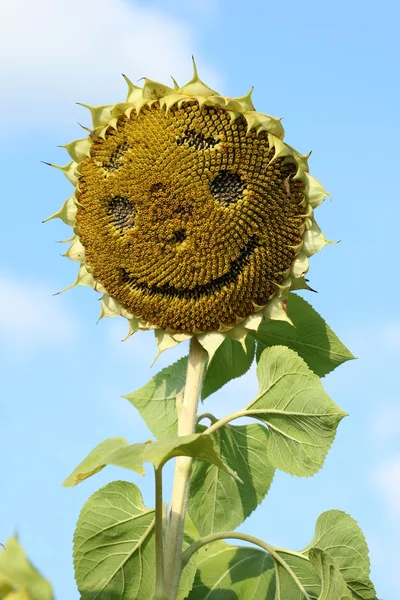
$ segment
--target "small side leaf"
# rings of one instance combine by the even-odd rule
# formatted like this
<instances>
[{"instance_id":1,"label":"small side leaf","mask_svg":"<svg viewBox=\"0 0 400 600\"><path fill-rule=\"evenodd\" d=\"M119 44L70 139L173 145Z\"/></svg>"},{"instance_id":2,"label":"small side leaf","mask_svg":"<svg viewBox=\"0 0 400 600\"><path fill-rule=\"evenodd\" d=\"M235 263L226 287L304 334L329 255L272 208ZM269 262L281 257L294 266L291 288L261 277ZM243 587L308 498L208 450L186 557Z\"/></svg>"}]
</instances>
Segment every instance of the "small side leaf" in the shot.
<instances>
[{"instance_id":1,"label":"small side leaf","mask_svg":"<svg viewBox=\"0 0 400 600\"><path fill-rule=\"evenodd\" d=\"M247 518L264 498L268 491L274 475L274 470L269 461L265 450L268 437L267 429L263 425L254 423L249 425L237 426L227 425L219 429L211 435L215 445L224 461L231 469L235 469L241 481L234 479L222 470L211 464L195 460L190 486L189 507L189 513L201 536L207 535L216 531L233 530ZM204 431L205 427L199 426L198 431Z\"/></svg>"},{"instance_id":2,"label":"small side leaf","mask_svg":"<svg viewBox=\"0 0 400 600\"><path fill-rule=\"evenodd\" d=\"M116 449L130 445L123 437L116 437L105 440L93 449L89 454L74 470L65 480L62 485L66 487L72 487L80 483L87 478L102 470L106 466L108 458Z\"/></svg>"},{"instance_id":3,"label":"small side leaf","mask_svg":"<svg viewBox=\"0 0 400 600\"><path fill-rule=\"evenodd\" d=\"M53 600L53 594L51 585L36 569L30 562L26 556L19 542L17 537L11 537L5 544L5 549L0 552L0 578L5 587L9 581L12 586L17 586L16 594L21 598L26 598L30 600Z\"/></svg>"},{"instance_id":4,"label":"small side leaf","mask_svg":"<svg viewBox=\"0 0 400 600\"><path fill-rule=\"evenodd\" d=\"M316 473L322 466L336 433L337 426L346 413L335 404L324 390L319 378L308 368L306 364L293 350L280 346L275 346L264 351L258 365L257 374L259 381L259 393L255 400L246 407L250 414L252 410L263 411L252 415L268 425L269 435L266 451L273 466L293 475L302 476L310 476Z\"/></svg>"},{"instance_id":5,"label":"small side leaf","mask_svg":"<svg viewBox=\"0 0 400 600\"><path fill-rule=\"evenodd\" d=\"M239 341L227 337L216 351L207 368L204 379L202 391L202 399L206 398L210 395L215 392L231 380L245 374L248 370L253 362L255 350L255 341L247 335L246 340L246 353Z\"/></svg>"},{"instance_id":6,"label":"small side leaf","mask_svg":"<svg viewBox=\"0 0 400 600\"><path fill-rule=\"evenodd\" d=\"M294 327L283 321L276 321L268 319L262 322L257 332L251 333L252 337L257 341L257 359L264 349L276 345L284 345L296 351L319 377L323 377L344 362L355 358L353 354L346 348L324 320L311 305L298 295L292 293L288 295L287 308L287 313L293 323Z\"/></svg>"},{"instance_id":7,"label":"small side leaf","mask_svg":"<svg viewBox=\"0 0 400 600\"><path fill-rule=\"evenodd\" d=\"M210 462L218 468L223 470L231 476L237 477L236 473L224 463L214 445L213 439L209 435L193 434L193 435L170 438L156 442L130 444L123 438L111 438L102 442L86 457L63 483L64 487L72 487L109 465L126 468L142 475L144 474L144 462L151 462L157 469L171 459L178 456L186 456L200 459Z\"/></svg>"},{"instance_id":8,"label":"small side leaf","mask_svg":"<svg viewBox=\"0 0 400 600\"><path fill-rule=\"evenodd\" d=\"M117 481L109 484L92 495L84 506L79 517L74 537L74 559L75 577L82 600L108 600L112 599L125 600L148 600L154 596L155 580L154 510L145 508L139 489L132 483Z\"/></svg>"},{"instance_id":9,"label":"small side leaf","mask_svg":"<svg viewBox=\"0 0 400 600\"><path fill-rule=\"evenodd\" d=\"M145 421L147 426L156 438L161 439L170 437L174 437L177 433L177 423L176 398L178 394L183 393L185 385L187 366L187 357L179 360L170 366L163 369L152 378L147 384L138 390L124 396L132 405L136 407Z\"/></svg>"},{"instance_id":10,"label":"small side leaf","mask_svg":"<svg viewBox=\"0 0 400 600\"><path fill-rule=\"evenodd\" d=\"M186 456L204 460L209 462L230 475L237 478L235 471L228 466L221 458L219 453L215 446L211 436L200 434L192 434L194 435L183 436L167 439L147 445L145 451L144 460L150 462L157 468L172 458L179 456Z\"/></svg>"}]
</instances>

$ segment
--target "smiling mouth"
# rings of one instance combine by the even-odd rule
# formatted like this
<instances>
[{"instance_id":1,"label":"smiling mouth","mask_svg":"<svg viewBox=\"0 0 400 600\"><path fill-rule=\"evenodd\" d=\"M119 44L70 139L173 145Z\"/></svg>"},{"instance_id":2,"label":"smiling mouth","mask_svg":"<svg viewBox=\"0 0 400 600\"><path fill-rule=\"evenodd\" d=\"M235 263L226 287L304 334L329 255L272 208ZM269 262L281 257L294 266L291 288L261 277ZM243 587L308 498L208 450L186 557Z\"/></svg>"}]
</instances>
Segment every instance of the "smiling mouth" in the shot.
<instances>
[{"instance_id":1,"label":"smiling mouth","mask_svg":"<svg viewBox=\"0 0 400 600\"><path fill-rule=\"evenodd\" d=\"M164 284L160 286L154 285L150 285L145 282L141 282L124 268L121 269L122 279L123 283L127 284L135 291L140 291L150 296L159 295L170 298L191 299L196 299L209 296L219 291L225 286L236 283L240 275L248 264L256 249L260 244L258 238L255 234L242 249L238 258L231 262L231 267L229 271L223 275L214 279L206 284L197 285L192 288L179 288L168 284Z\"/></svg>"}]
</instances>

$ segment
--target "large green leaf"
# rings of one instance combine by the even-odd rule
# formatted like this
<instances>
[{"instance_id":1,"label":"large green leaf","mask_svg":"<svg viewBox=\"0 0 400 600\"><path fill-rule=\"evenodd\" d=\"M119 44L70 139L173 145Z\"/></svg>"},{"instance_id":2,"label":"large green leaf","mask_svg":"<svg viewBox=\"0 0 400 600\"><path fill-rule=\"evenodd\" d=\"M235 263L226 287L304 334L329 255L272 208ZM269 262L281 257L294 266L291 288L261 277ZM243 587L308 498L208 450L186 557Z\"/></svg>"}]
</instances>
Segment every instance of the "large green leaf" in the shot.
<instances>
[{"instance_id":1,"label":"large green leaf","mask_svg":"<svg viewBox=\"0 0 400 600\"><path fill-rule=\"evenodd\" d=\"M275 572L273 562L267 553L254 548L233 546L221 541L209 545L199 550L198 567L194 584L187 600L275 600ZM293 600L286 597L284 600Z\"/></svg>"},{"instance_id":2,"label":"large green leaf","mask_svg":"<svg viewBox=\"0 0 400 600\"><path fill-rule=\"evenodd\" d=\"M310 562L318 573L321 581L321 590L317 600L352 600L352 597L340 571L337 566L328 554L318 548L310 550L309 556Z\"/></svg>"},{"instance_id":3,"label":"large green leaf","mask_svg":"<svg viewBox=\"0 0 400 600\"><path fill-rule=\"evenodd\" d=\"M267 347L278 345L286 346L296 351L316 374L321 377L327 374L343 363L354 358L353 354L346 348L320 315L314 309L311 305L298 295L292 293L288 295L287 309L288 315L292 320L294 327L285 322L267 319L261 324L258 331L250 333L257 342L257 357Z\"/></svg>"},{"instance_id":4,"label":"large green leaf","mask_svg":"<svg viewBox=\"0 0 400 600\"><path fill-rule=\"evenodd\" d=\"M171 459L178 456L186 456L201 459L210 462L230 475L236 477L235 472L224 463L210 436L199 434L165 439L158 442L151 442L130 444L123 438L111 438L102 442L95 448L88 455L67 478L62 484L66 487L73 487L85 479L98 472L107 465L112 465L129 469L143 475L145 462L151 462L156 469Z\"/></svg>"},{"instance_id":5,"label":"large green leaf","mask_svg":"<svg viewBox=\"0 0 400 600\"><path fill-rule=\"evenodd\" d=\"M276 572L277 600L304 600L305 596L304 591L308 594L311 599L317 599L321 588L318 574L306 555L302 556L299 552L298 555L293 554L288 551L282 551L277 553L283 562L274 561Z\"/></svg>"},{"instance_id":6,"label":"large green leaf","mask_svg":"<svg viewBox=\"0 0 400 600\"><path fill-rule=\"evenodd\" d=\"M3 590L6 590L8 582L17 587L16 593L22 598L29 598L32 600L53 600L53 595L52 588L50 584L36 569L30 562L26 556L17 538L12 536L5 544L5 549L0 552L0 579L3 586Z\"/></svg>"},{"instance_id":7,"label":"large green leaf","mask_svg":"<svg viewBox=\"0 0 400 600\"><path fill-rule=\"evenodd\" d=\"M308 555L304 554L302 558L300 553L291 553L287 551L277 552L282 562L274 560L276 572L277 600L303 600L308 597L313 600L352 600L352 597L337 566L331 557L320 548L313 548Z\"/></svg>"},{"instance_id":8,"label":"large green leaf","mask_svg":"<svg viewBox=\"0 0 400 600\"><path fill-rule=\"evenodd\" d=\"M204 399L219 389L228 382L233 379L242 376L247 372L253 362L255 350L255 341L248 336L245 341L247 353L239 342L228 337L224 341L216 351L207 368L204 379L202 391L202 398Z\"/></svg>"},{"instance_id":9,"label":"large green leaf","mask_svg":"<svg viewBox=\"0 0 400 600\"><path fill-rule=\"evenodd\" d=\"M319 379L295 352L282 346L275 346L264 351L259 361L257 372L259 383L259 391L257 397L246 408L252 415L268 425L269 433L266 448L269 460L273 466L294 475L309 476L315 473L321 468L335 436L337 426L346 413L335 404L325 392ZM259 411L256 415L253 411Z\"/></svg>"},{"instance_id":10,"label":"large green leaf","mask_svg":"<svg viewBox=\"0 0 400 600\"><path fill-rule=\"evenodd\" d=\"M233 546L221 541L202 547L199 552L197 562L198 569L192 591L188 600L224 599L229 600L239 600L243 598L254 600L317 600L321 589L320 578L316 569L307 556L303 556L298 553L286 553L280 552L277 557L273 558L265 551L258 548Z\"/></svg>"},{"instance_id":11,"label":"large green leaf","mask_svg":"<svg viewBox=\"0 0 400 600\"><path fill-rule=\"evenodd\" d=\"M259 423L240 426L227 425L219 429L211 436L222 458L227 465L236 471L242 482L234 479L220 469L213 465L202 461L195 460L191 481L189 505L189 513L201 536L207 535L214 532L234 529L248 517L266 495L272 482L274 471L267 457L266 448L268 433L265 427Z\"/></svg>"},{"instance_id":12,"label":"large green leaf","mask_svg":"<svg viewBox=\"0 0 400 600\"><path fill-rule=\"evenodd\" d=\"M198 553L197 562L198 569L193 589L189 596L190 600L222 599L231 600L251 599L296 600L377 600L374 587L369 578L369 567L368 549L363 535L355 520L345 513L334 510L322 514L317 521L314 538L307 548L298 552L269 547L264 550L245 547L238 548L219 541L202 547ZM268 560L268 584L272 587L265 587L264 572L259 566L264 560ZM252 585L242 581L242 566L244 579L247 572Z\"/></svg>"},{"instance_id":13,"label":"large green leaf","mask_svg":"<svg viewBox=\"0 0 400 600\"><path fill-rule=\"evenodd\" d=\"M369 578L370 566L368 554L368 548L363 534L356 521L344 512L336 510L332 510L324 513L318 518L314 537L309 546L298 553L291 553L280 549L278 553L299 580L312 598L331 600L331 596L322 595L323 590L326 594L336 579L336 587L343 592L340 586L340 578L333 574L331 583L327 571L338 569L348 589L353 600L377 600L375 589ZM304 596L299 590L289 572L277 563L277 586L282 588L283 597L292 600L303 600ZM323 558L321 552L326 553L327 557ZM336 596L332 596L332 600L336 600Z\"/></svg>"},{"instance_id":14,"label":"large green leaf","mask_svg":"<svg viewBox=\"0 0 400 600\"><path fill-rule=\"evenodd\" d=\"M145 508L139 488L129 482L117 481L109 484L92 495L83 507L77 525L74 537L74 557L75 577L82 600L149 600L153 597L155 584L154 510Z\"/></svg>"},{"instance_id":15,"label":"large green leaf","mask_svg":"<svg viewBox=\"0 0 400 600\"><path fill-rule=\"evenodd\" d=\"M368 547L361 529L353 518L344 512L337 510L332 510L323 513L317 520L314 538L304 552L307 552L316 547L326 552L335 562L342 574L345 581L355 600L376 600L376 593L373 585L369 578L370 564L368 553Z\"/></svg>"},{"instance_id":16,"label":"large green leaf","mask_svg":"<svg viewBox=\"0 0 400 600\"><path fill-rule=\"evenodd\" d=\"M177 423L176 398L178 394L183 393L186 379L187 363L187 356L168 367L163 369L158 373L144 386L138 390L124 396L134 406L138 409L146 424L155 437L159 439L173 437L177 434Z\"/></svg>"}]
</instances>

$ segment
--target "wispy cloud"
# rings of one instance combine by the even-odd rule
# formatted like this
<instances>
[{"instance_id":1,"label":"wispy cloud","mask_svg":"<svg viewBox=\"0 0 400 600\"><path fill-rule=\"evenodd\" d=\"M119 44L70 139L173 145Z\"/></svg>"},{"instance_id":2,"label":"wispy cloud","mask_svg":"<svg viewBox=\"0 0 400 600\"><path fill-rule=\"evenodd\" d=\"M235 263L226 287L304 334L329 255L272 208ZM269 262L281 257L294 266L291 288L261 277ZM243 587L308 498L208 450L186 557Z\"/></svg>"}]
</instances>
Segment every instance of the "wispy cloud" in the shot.
<instances>
[{"instance_id":1,"label":"wispy cloud","mask_svg":"<svg viewBox=\"0 0 400 600\"><path fill-rule=\"evenodd\" d=\"M393 321L395 322L387 323L383 324L380 333L381 343L385 346L391 350L399 352L400 350L400 321Z\"/></svg>"},{"instance_id":2,"label":"wispy cloud","mask_svg":"<svg viewBox=\"0 0 400 600\"><path fill-rule=\"evenodd\" d=\"M371 439L388 444L397 440L400 429L400 405L398 401L396 402L392 402L379 402L379 406L371 413L370 420L370 433Z\"/></svg>"},{"instance_id":3,"label":"wispy cloud","mask_svg":"<svg viewBox=\"0 0 400 600\"><path fill-rule=\"evenodd\" d=\"M2 34L0 38L0 68L3 82L0 106L5 115L19 115L20 120L32 127L45 117L47 122L60 121L60 115L73 112L74 117L82 119L82 109L74 107L74 101L97 104L101 104L123 100L126 87L119 73L125 73L134 80L144 76L167 81L172 73L177 78L189 78L191 70L190 56L196 50L193 27L156 9L147 7L143 4L121 0L36 0L13 0L2 5ZM205 75L215 86L215 77L205 69Z\"/></svg>"},{"instance_id":4,"label":"wispy cloud","mask_svg":"<svg viewBox=\"0 0 400 600\"><path fill-rule=\"evenodd\" d=\"M71 341L75 339L78 334L78 326L74 319L52 295L51 290L47 286L30 281L24 282L8 275L0 274L0 337L2 341L2 350L24 354L36 349L42 345Z\"/></svg>"},{"instance_id":5,"label":"wispy cloud","mask_svg":"<svg viewBox=\"0 0 400 600\"><path fill-rule=\"evenodd\" d=\"M384 462L373 474L373 485L382 495L388 510L390 516L394 518L400 518L400 454L391 457Z\"/></svg>"},{"instance_id":6,"label":"wispy cloud","mask_svg":"<svg viewBox=\"0 0 400 600\"><path fill-rule=\"evenodd\" d=\"M169 7L172 9L177 9L182 12L182 10L189 14L193 15L207 18L214 17L219 13L221 8L219 0L203 0L200 2L193 1L191 2L182 3L181 0L162 0L157 3L165 7Z\"/></svg>"}]
</instances>

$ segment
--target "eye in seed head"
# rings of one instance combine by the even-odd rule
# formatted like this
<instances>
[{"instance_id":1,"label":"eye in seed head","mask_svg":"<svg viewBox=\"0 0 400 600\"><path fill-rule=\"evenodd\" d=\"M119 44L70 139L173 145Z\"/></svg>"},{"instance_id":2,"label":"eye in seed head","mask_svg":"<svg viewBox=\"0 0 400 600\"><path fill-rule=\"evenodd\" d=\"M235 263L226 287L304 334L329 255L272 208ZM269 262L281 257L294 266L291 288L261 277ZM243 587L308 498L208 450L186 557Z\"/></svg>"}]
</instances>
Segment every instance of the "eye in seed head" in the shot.
<instances>
[{"instance_id":1,"label":"eye in seed head","mask_svg":"<svg viewBox=\"0 0 400 600\"><path fill-rule=\"evenodd\" d=\"M184 229L180 229L176 231L175 231L173 235L174 237L174 241L178 243L183 242L186 238L186 234Z\"/></svg>"},{"instance_id":2,"label":"eye in seed head","mask_svg":"<svg viewBox=\"0 0 400 600\"><path fill-rule=\"evenodd\" d=\"M134 227L136 210L132 202L127 198L119 196L115 196L109 201L108 210L113 219L113 224L120 230L122 235L124 234L125 230Z\"/></svg>"},{"instance_id":3,"label":"eye in seed head","mask_svg":"<svg viewBox=\"0 0 400 600\"><path fill-rule=\"evenodd\" d=\"M227 207L230 205L235 203L243 197L243 191L245 188L245 184L239 175L236 173L225 170L221 170L215 178L210 183L210 190L215 199L223 206Z\"/></svg>"}]
</instances>

